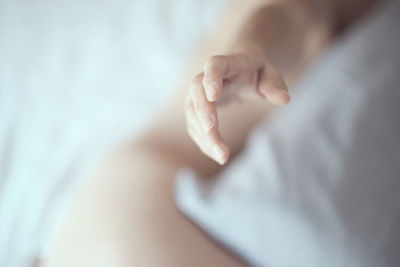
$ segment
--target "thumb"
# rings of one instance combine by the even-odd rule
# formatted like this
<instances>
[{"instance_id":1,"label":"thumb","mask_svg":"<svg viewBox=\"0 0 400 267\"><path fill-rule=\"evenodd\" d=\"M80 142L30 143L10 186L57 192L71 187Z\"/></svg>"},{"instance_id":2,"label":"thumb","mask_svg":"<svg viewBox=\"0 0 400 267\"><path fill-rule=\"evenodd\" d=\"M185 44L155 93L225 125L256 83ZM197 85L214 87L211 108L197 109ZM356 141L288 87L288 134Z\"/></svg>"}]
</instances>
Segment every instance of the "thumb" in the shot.
<instances>
[{"instance_id":1,"label":"thumb","mask_svg":"<svg viewBox=\"0 0 400 267\"><path fill-rule=\"evenodd\" d=\"M273 104L276 105L285 105L289 103L291 98L288 92L288 90L283 78L270 64L266 63L260 71L258 89L259 94L263 96Z\"/></svg>"}]
</instances>

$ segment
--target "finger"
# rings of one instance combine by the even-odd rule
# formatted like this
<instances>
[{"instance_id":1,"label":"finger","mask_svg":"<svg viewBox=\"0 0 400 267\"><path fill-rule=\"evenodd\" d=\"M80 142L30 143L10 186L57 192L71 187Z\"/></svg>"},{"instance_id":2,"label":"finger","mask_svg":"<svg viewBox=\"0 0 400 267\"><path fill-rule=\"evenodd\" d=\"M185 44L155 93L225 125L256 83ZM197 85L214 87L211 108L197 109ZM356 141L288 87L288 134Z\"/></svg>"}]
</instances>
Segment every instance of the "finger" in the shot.
<instances>
[{"instance_id":1,"label":"finger","mask_svg":"<svg viewBox=\"0 0 400 267\"><path fill-rule=\"evenodd\" d=\"M207 145L204 139L205 135L201 132L196 131L193 127L189 127L188 131L189 135L193 141L194 141L201 151L201 152L221 165L225 164L227 162L229 155L229 151L230 150L225 147L220 148L219 146L211 147Z\"/></svg>"},{"instance_id":2,"label":"finger","mask_svg":"<svg viewBox=\"0 0 400 267\"><path fill-rule=\"evenodd\" d=\"M203 72L193 78L190 88L190 92L193 103L195 113L202 127L204 132L207 133L213 129L217 128L217 116L216 109L214 103L209 102L206 97L205 92L202 81L203 81Z\"/></svg>"},{"instance_id":3,"label":"finger","mask_svg":"<svg viewBox=\"0 0 400 267\"><path fill-rule=\"evenodd\" d=\"M204 75L203 84L205 88L207 99L212 102L216 101L220 97L222 93L223 84L223 80L228 70L228 63L225 56L212 56L206 63L204 67Z\"/></svg>"},{"instance_id":4,"label":"finger","mask_svg":"<svg viewBox=\"0 0 400 267\"><path fill-rule=\"evenodd\" d=\"M204 136L205 141L206 145L207 143L208 149L212 151L213 157L220 165L222 165L226 163L229 157L229 149L227 145L225 143L221 135L218 131L214 131L209 134Z\"/></svg>"},{"instance_id":5,"label":"finger","mask_svg":"<svg viewBox=\"0 0 400 267\"><path fill-rule=\"evenodd\" d=\"M272 104L279 105L284 105L289 103L291 99L286 85L281 75L271 66L269 64L265 64L261 71L260 75L260 79L258 89L260 94L270 101Z\"/></svg>"},{"instance_id":6,"label":"finger","mask_svg":"<svg viewBox=\"0 0 400 267\"><path fill-rule=\"evenodd\" d=\"M185 114L187 126L187 131L192 130L196 132L203 132L203 130L198 119L196 114L195 114L193 102L191 97L188 97L186 101L185 102Z\"/></svg>"},{"instance_id":7,"label":"finger","mask_svg":"<svg viewBox=\"0 0 400 267\"><path fill-rule=\"evenodd\" d=\"M204 133L201 127L197 117L194 110L193 102L189 99L185 106L185 112L187 123L187 129L190 136L204 154L213 159L217 162L222 165L228 160L229 156L229 149L224 143L223 139L217 131L207 134Z\"/></svg>"},{"instance_id":8,"label":"finger","mask_svg":"<svg viewBox=\"0 0 400 267\"><path fill-rule=\"evenodd\" d=\"M198 133L193 127L188 127L188 133L191 138L195 143L199 149L200 149L202 153L209 157L213 159L213 157L212 152L211 154L209 150L202 142L202 140L199 135L199 131Z\"/></svg>"},{"instance_id":9,"label":"finger","mask_svg":"<svg viewBox=\"0 0 400 267\"><path fill-rule=\"evenodd\" d=\"M206 63L204 67L204 74L203 83L208 101L215 102L221 96L222 92L224 79L232 76L236 74L242 70L250 67L252 61L249 58L249 57L243 54L233 54L235 55L221 56L214 56L209 59Z\"/></svg>"}]
</instances>

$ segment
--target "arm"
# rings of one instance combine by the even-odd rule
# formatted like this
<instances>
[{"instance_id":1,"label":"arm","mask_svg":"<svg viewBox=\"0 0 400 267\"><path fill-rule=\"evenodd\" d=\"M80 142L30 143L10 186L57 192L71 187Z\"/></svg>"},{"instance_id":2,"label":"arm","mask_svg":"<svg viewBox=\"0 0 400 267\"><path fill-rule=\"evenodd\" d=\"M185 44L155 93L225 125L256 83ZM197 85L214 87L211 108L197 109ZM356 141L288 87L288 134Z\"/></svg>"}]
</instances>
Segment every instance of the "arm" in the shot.
<instances>
[{"instance_id":1,"label":"arm","mask_svg":"<svg viewBox=\"0 0 400 267\"><path fill-rule=\"evenodd\" d=\"M90 265L103 266L186 266L190 265L211 266L245 266L242 262L208 239L202 232L177 211L171 191L176 170L184 164L188 164L204 175L218 171L219 166L201 154L186 133L185 118L182 111L183 99L188 90L189 78L183 82L183 91L170 103L162 109L151 125L132 146L125 146L104 162L82 190L59 231L44 266L86 266ZM330 38L330 27L321 22L311 25L306 23L310 18L289 3L289 7L278 3L265 5L258 1L245 0L230 9L218 30L219 34L211 38L192 65L188 77L200 71L203 63L210 55L236 53L251 53L261 51L281 72L290 86L294 84L296 79L315 58ZM271 106L263 99L257 98L223 109L219 113L221 131L231 150L231 155L236 154L244 144L248 131L262 118L271 114ZM268 19L269 8L278 8L283 14L274 19ZM266 27L265 23L276 23L280 21L277 25ZM287 36L291 33L296 33L295 28L302 34ZM263 35L259 35L263 31L268 31Z\"/></svg>"},{"instance_id":2,"label":"arm","mask_svg":"<svg viewBox=\"0 0 400 267\"><path fill-rule=\"evenodd\" d=\"M197 54L191 65L193 66L189 71L188 77L201 70L203 63L211 55L238 53L262 53L263 59L268 59L279 71L284 77L290 88L298 77L315 58L329 39L331 31L329 21L323 20L324 16L314 17L308 13L316 13L308 9L305 1L290 1L272 2L250 1L245 5L240 1L231 8L217 28L216 33L210 37L210 41L205 43L203 52ZM191 141L187 134L182 104L190 83L190 79L185 79L183 83L183 90L178 97L163 109L150 128L143 134L138 143L147 147L169 155L174 154L177 161L191 166L205 175L218 171L219 167L206 157L204 157ZM271 114L272 108L265 100L255 98L225 108L218 113L220 130L231 150L232 157L243 147L247 134L255 124L267 115Z\"/></svg>"}]
</instances>

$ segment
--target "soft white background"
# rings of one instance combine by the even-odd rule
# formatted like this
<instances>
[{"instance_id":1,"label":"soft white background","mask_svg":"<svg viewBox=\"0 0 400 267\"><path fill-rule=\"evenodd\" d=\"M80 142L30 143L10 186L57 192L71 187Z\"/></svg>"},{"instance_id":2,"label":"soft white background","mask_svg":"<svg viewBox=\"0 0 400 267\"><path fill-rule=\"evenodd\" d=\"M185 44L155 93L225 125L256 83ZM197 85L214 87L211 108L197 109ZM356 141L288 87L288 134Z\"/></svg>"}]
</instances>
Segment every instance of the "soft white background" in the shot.
<instances>
[{"instance_id":1,"label":"soft white background","mask_svg":"<svg viewBox=\"0 0 400 267\"><path fill-rule=\"evenodd\" d=\"M139 130L161 102L173 91L182 71L185 61L203 32L212 26L213 22L227 1L179 0L114 1L74 0L67 1L51 0L0 0L0 266L26 266L34 258L48 238L59 215L93 162L125 135L133 134Z\"/></svg>"}]
</instances>

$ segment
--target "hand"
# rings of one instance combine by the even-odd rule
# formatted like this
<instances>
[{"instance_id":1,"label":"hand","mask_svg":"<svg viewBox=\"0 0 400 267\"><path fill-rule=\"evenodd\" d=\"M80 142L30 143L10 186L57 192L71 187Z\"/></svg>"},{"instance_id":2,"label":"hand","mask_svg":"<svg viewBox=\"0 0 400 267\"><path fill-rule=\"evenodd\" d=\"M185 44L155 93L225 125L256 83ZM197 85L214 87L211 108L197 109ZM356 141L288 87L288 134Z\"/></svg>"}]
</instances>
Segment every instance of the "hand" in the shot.
<instances>
[{"instance_id":1,"label":"hand","mask_svg":"<svg viewBox=\"0 0 400 267\"><path fill-rule=\"evenodd\" d=\"M246 53L241 53L222 56L213 56L204 66L204 71L194 77L190 86L190 91L187 96L185 102L185 112L187 123L187 130L190 136L200 149L206 155L222 165L226 163L229 157L229 149L221 135L218 129L218 118L216 108L216 101L221 102L221 100L238 96L241 93L249 93L263 98L276 105L283 105L288 103L290 99L286 86L280 74L266 61L254 54Z\"/></svg>"}]
</instances>

